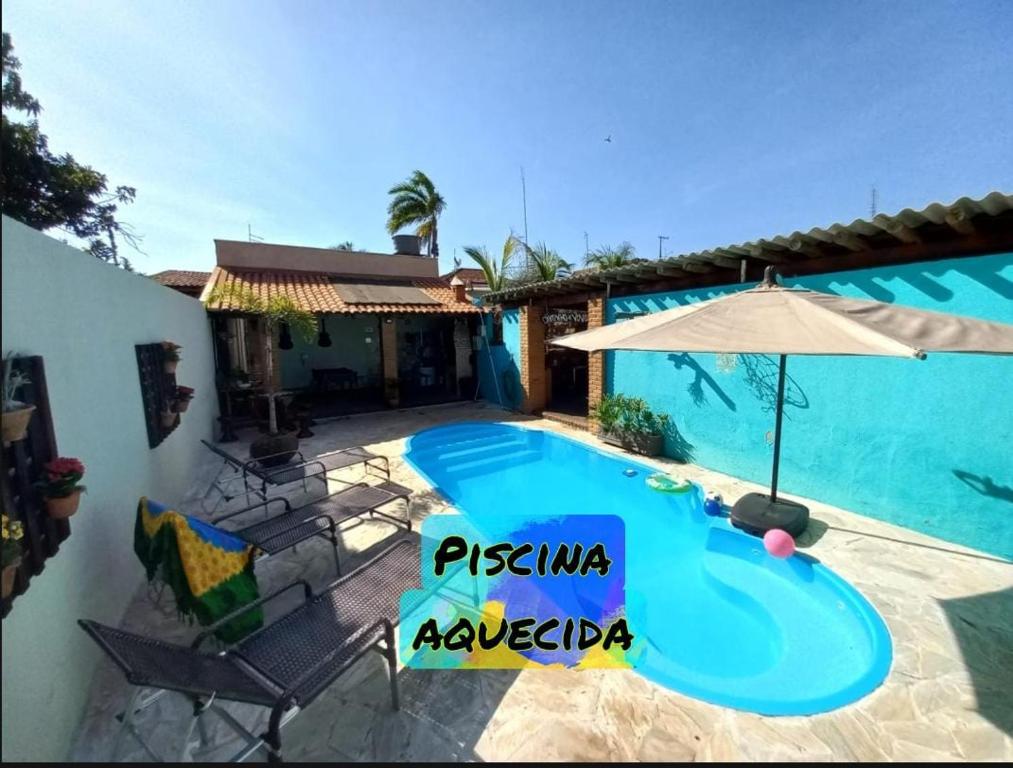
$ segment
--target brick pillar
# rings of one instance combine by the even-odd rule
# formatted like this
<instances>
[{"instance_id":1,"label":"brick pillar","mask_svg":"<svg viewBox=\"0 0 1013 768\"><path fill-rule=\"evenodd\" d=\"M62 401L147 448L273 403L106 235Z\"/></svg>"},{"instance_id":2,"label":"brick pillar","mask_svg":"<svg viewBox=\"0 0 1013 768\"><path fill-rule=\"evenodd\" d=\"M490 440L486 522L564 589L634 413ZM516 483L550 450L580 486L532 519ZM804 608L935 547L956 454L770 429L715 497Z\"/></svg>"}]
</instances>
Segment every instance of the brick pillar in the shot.
<instances>
[{"instance_id":1,"label":"brick pillar","mask_svg":"<svg viewBox=\"0 0 1013 768\"><path fill-rule=\"evenodd\" d=\"M546 401L545 360L545 330L542 320L543 308L536 306L522 306L519 311L520 341L520 368L521 386L523 393L522 411L526 413L536 413L544 408Z\"/></svg>"},{"instance_id":2,"label":"brick pillar","mask_svg":"<svg viewBox=\"0 0 1013 768\"><path fill-rule=\"evenodd\" d=\"M395 317L381 317L381 349L383 364L384 397L387 404L392 407L399 407L399 388L397 342L397 322Z\"/></svg>"},{"instance_id":3,"label":"brick pillar","mask_svg":"<svg viewBox=\"0 0 1013 768\"><path fill-rule=\"evenodd\" d=\"M596 407L601 400L605 390L605 365L604 352L588 352L588 414L590 431L596 431L597 425L593 415ZM588 318L587 325L588 329L596 328L604 325L604 316L605 300L602 295L588 300L587 312Z\"/></svg>"}]
</instances>

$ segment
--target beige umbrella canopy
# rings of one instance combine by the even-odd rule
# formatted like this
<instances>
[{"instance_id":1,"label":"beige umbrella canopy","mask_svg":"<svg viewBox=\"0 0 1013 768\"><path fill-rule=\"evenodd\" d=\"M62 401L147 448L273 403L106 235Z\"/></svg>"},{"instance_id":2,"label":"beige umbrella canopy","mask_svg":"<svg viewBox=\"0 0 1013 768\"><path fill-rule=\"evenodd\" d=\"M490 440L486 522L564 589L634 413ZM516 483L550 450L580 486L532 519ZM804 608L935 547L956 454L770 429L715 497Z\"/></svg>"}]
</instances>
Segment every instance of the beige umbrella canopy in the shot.
<instances>
[{"instance_id":1,"label":"beige umbrella canopy","mask_svg":"<svg viewBox=\"0 0 1013 768\"><path fill-rule=\"evenodd\" d=\"M751 289L555 339L552 343L585 351L609 349L756 354L856 355L924 358L926 352L972 352L1013 355L1013 326L868 300L862 300L778 285L771 279Z\"/></svg>"},{"instance_id":2,"label":"beige umbrella canopy","mask_svg":"<svg viewBox=\"0 0 1013 768\"><path fill-rule=\"evenodd\" d=\"M770 497L750 493L733 508L733 522L755 533L776 526L796 535L803 531L809 515L804 507L776 499L786 355L858 355L924 358L927 352L1013 354L1013 326L873 301L853 299L797 288L786 288L776 283L773 268L769 266L763 282L755 288L555 339L553 344L586 351L629 350L780 355L773 469ZM749 497L761 497L748 503L753 513L749 520L736 520L736 514Z\"/></svg>"}]
</instances>

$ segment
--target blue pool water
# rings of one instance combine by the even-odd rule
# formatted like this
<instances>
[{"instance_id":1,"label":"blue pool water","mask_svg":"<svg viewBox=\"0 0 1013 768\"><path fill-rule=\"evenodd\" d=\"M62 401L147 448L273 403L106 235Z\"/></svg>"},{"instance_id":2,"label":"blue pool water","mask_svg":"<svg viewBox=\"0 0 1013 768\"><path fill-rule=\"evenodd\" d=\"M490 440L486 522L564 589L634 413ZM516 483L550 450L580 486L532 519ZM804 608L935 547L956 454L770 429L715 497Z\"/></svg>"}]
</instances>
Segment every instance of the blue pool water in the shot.
<instances>
[{"instance_id":1,"label":"blue pool water","mask_svg":"<svg viewBox=\"0 0 1013 768\"><path fill-rule=\"evenodd\" d=\"M804 715L827 711L857 700L877 687L888 673L892 656L890 636L882 619L862 595L832 571L802 554L781 561L766 554L761 540L734 530L725 518L708 517L703 510L703 492L697 487L685 494L666 494L649 489L643 481L654 469L623 457L607 454L556 434L500 424L462 423L425 430L410 438L405 459L462 513L478 521L484 516L590 514L613 514L624 519L626 531L626 610L632 631L647 641L635 669L646 677L672 689L717 704L770 715Z\"/></svg>"}]
</instances>

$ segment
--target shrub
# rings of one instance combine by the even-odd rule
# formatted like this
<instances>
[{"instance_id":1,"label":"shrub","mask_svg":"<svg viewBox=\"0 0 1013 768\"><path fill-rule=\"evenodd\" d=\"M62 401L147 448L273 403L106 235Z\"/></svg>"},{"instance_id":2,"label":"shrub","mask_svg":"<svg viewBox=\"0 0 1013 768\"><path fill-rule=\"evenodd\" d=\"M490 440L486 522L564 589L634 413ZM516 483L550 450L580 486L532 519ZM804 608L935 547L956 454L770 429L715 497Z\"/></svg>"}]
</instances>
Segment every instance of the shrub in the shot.
<instances>
[{"instance_id":1,"label":"shrub","mask_svg":"<svg viewBox=\"0 0 1013 768\"><path fill-rule=\"evenodd\" d=\"M605 432L663 434L670 424L669 414L656 413L649 407L645 400L620 394L611 394L604 396L595 409L595 417Z\"/></svg>"}]
</instances>

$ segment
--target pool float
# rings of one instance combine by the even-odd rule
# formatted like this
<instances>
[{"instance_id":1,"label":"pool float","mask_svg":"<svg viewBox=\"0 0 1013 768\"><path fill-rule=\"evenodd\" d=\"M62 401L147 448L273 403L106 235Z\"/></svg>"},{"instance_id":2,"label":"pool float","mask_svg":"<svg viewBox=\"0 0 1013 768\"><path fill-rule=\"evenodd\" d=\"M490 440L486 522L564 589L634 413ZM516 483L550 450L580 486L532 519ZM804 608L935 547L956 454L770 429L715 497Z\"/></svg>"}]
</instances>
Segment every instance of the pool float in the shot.
<instances>
[{"instance_id":1,"label":"pool float","mask_svg":"<svg viewBox=\"0 0 1013 768\"><path fill-rule=\"evenodd\" d=\"M656 473L647 477L645 482L651 488L657 491L669 493L683 493L689 491L692 487L692 482L683 478L674 478L663 473Z\"/></svg>"}]
</instances>

